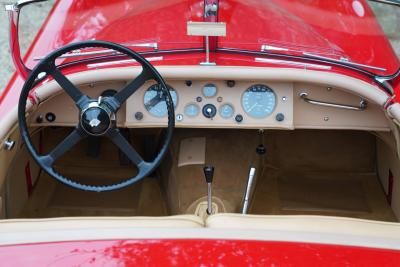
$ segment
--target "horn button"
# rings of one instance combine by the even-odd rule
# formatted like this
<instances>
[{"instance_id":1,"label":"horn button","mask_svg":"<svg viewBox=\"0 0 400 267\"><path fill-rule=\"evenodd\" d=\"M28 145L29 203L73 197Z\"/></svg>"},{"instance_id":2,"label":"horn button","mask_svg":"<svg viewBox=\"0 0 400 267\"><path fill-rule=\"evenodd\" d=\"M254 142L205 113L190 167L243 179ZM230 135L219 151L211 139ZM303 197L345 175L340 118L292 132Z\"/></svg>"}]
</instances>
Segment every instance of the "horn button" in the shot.
<instances>
[{"instance_id":1,"label":"horn button","mask_svg":"<svg viewBox=\"0 0 400 267\"><path fill-rule=\"evenodd\" d=\"M101 106L97 103L92 102L81 114L81 126L88 134L97 136L105 134L111 125L111 113L106 108Z\"/></svg>"}]
</instances>

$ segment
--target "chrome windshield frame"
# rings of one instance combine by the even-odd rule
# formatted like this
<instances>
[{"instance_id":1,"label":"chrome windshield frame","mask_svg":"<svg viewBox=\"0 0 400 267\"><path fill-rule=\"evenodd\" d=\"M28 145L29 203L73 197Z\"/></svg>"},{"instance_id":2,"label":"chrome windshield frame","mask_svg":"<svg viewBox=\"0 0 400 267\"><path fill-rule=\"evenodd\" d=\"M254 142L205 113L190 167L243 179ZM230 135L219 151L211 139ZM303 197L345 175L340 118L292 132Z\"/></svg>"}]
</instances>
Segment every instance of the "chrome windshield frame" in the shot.
<instances>
[{"instance_id":1,"label":"chrome windshield frame","mask_svg":"<svg viewBox=\"0 0 400 267\"><path fill-rule=\"evenodd\" d=\"M399 6L400 8L400 0L368 0L368 1L380 3L385 4Z\"/></svg>"}]
</instances>

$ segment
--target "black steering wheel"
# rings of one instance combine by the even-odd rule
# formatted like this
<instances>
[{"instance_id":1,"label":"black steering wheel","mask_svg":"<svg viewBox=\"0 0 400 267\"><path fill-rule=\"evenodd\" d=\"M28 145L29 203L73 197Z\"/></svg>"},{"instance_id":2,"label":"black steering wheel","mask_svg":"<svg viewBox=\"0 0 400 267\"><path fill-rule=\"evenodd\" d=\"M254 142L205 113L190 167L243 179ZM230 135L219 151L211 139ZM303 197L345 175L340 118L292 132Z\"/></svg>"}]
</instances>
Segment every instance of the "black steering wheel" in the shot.
<instances>
[{"instance_id":1,"label":"black steering wheel","mask_svg":"<svg viewBox=\"0 0 400 267\"><path fill-rule=\"evenodd\" d=\"M151 173L160 163L167 151L172 137L175 121L173 100L162 77L152 65L138 53L118 44L102 41L86 41L67 45L51 53L40 61L38 65L31 72L24 85L19 99L18 114L19 125L21 136L29 152L37 163L51 176L59 181L76 189L99 192L119 189L130 185L142 179ZM142 65L142 72L132 81L114 95L97 99L93 99L82 93L60 70L54 61L62 55L75 50L85 48L98 48L96 47L111 49L135 60ZM33 145L28 129L26 119L26 105L30 90L34 87L37 76L42 73L51 76L72 99L79 110L79 121L74 130L49 153L41 156ZM122 104L146 82L153 78L160 86L167 106L168 116L168 123L161 147L157 155L152 162L146 162L124 137L116 126L116 114ZM69 150L81 140L89 136L104 136L109 138L129 159L138 169L137 175L115 184L105 185L94 185L82 184L60 174L54 170L53 165L55 161Z\"/></svg>"}]
</instances>

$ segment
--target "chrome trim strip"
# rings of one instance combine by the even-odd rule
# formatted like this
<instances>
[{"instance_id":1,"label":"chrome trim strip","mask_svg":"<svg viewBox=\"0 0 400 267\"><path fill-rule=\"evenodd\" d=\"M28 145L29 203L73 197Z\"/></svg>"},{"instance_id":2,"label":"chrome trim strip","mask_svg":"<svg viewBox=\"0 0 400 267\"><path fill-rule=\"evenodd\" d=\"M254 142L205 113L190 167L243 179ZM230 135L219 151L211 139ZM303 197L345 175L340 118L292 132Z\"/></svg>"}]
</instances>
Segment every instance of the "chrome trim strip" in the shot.
<instances>
[{"instance_id":1,"label":"chrome trim strip","mask_svg":"<svg viewBox=\"0 0 400 267\"><path fill-rule=\"evenodd\" d=\"M69 58L85 56L90 56L102 54L114 55L123 54L112 49L101 49L103 50L90 51L86 52L82 52L82 50L78 50L62 55L57 58ZM144 47L153 48L154 50L158 50L158 44L156 43L139 43L137 44L132 44L126 45L124 46L140 47ZM44 58L44 56L39 56L41 57L34 57L34 60L38 61Z\"/></svg>"},{"instance_id":2,"label":"chrome trim strip","mask_svg":"<svg viewBox=\"0 0 400 267\"><path fill-rule=\"evenodd\" d=\"M274 46L264 44L262 45L261 46L261 50L262 52L267 51L289 51L289 49L280 47Z\"/></svg>"},{"instance_id":3,"label":"chrome trim strip","mask_svg":"<svg viewBox=\"0 0 400 267\"><path fill-rule=\"evenodd\" d=\"M126 60L119 60L106 62L89 64L86 66L89 68L94 68L107 66L123 64L128 63L133 63L137 62L137 61L133 59L130 59ZM163 60L163 57L161 56L157 57L152 57L144 58L148 61L159 61Z\"/></svg>"},{"instance_id":4,"label":"chrome trim strip","mask_svg":"<svg viewBox=\"0 0 400 267\"><path fill-rule=\"evenodd\" d=\"M358 106L347 105L334 103L321 101L315 100L308 98L308 94L305 92L301 92L298 96L306 102L310 104L329 107L336 108L338 108L357 111L362 111L366 109L368 105L367 101L363 99L360 101L360 105Z\"/></svg>"},{"instance_id":5,"label":"chrome trim strip","mask_svg":"<svg viewBox=\"0 0 400 267\"><path fill-rule=\"evenodd\" d=\"M318 55L306 52L303 52L303 55L310 57L314 57L315 58L328 60L338 62L342 62L351 65L359 67L371 69L381 71L386 71L386 68L378 67L362 64L349 61L347 58L336 59Z\"/></svg>"},{"instance_id":6,"label":"chrome trim strip","mask_svg":"<svg viewBox=\"0 0 400 267\"><path fill-rule=\"evenodd\" d=\"M255 58L255 61L258 62L276 64L288 65L292 66L306 68L304 69L310 68L326 70L331 70L331 66L326 66L317 64L305 63L293 61L285 60L272 59L264 58Z\"/></svg>"}]
</instances>

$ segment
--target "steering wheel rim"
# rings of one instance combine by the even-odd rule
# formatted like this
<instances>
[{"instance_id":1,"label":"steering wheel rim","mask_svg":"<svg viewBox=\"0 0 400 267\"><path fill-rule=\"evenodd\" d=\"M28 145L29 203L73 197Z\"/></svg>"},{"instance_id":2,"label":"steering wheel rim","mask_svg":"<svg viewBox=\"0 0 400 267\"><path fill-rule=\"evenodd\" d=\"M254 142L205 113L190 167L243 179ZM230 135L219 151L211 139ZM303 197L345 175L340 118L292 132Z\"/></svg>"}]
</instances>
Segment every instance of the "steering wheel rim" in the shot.
<instances>
[{"instance_id":1,"label":"steering wheel rim","mask_svg":"<svg viewBox=\"0 0 400 267\"><path fill-rule=\"evenodd\" d=\"M128 186L146 177L159 165L166 154L171 141L175 124L174 105L166 83L158 72L147 60L137 53L119 44L98 40L80 42L67 45L50 53L37 64L28 77L21 91L18 107L18 120L21 137L32 157L47 174L59 181L76 189L99 192L115 190ZM122 89L112 96L101 99L91 99L78 89L55 65L55 60L62 55L75 50L89 47L98 47L110 49L128 56L140 63L142 67L142 72ZM29 133L25 113L30 90L34 87L36 78L43 72L51 76L75 103L79 111L79 121L74 130L49 153L45 155L40 155L34 146ZM168 122L163 142L158 154L152 162L146 162L122 135L116 126L115 119L117 112L124 102L132 95L147 81L153 79L160 85L167 106ZM90 135L97 136L106 136L135 164L138 169L137 175L126 179L118 183L107 185L92 185L79 183L55 171L53 167L54 162L80 141ZM109 122L108 127L104 126Z\"/></svg>"}]
</instances>

